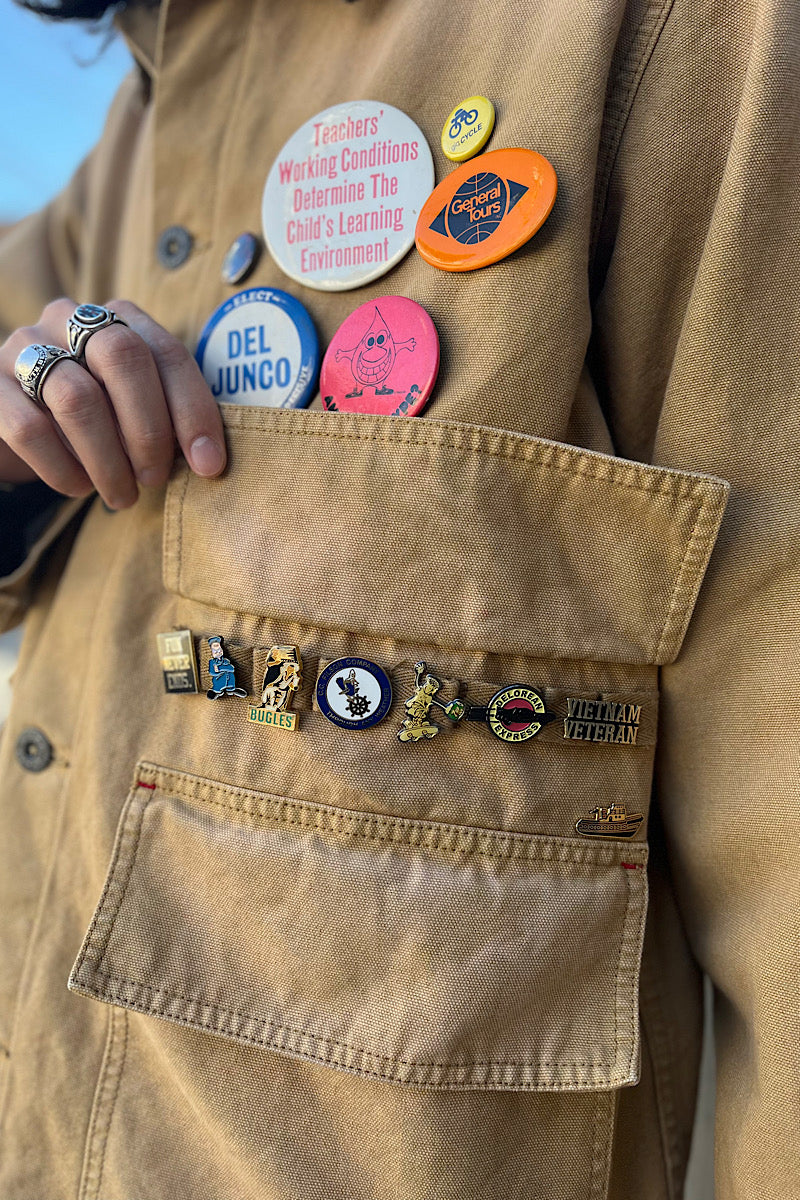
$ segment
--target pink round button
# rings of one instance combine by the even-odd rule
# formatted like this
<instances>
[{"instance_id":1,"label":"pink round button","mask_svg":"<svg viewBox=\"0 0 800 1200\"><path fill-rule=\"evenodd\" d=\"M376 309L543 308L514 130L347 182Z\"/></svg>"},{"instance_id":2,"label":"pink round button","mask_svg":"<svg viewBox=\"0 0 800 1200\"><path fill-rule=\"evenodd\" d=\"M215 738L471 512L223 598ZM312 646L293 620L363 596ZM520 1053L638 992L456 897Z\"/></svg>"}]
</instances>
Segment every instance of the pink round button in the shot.
<instances>
[{"instance_id":1,"label":"pink round button","mask_svg":"<svg viewBox=\"0 0 800 1200\"><path fill-rule=\"evenodd\" d=\"M328 410L368 413L389 416L415 416L422 410L429 398L437 377L440 357L438 336L431 317L418 303L401 296L386 296L363 303L342 323L329 346L322 364L320 388L323 407Z\"/></svg>"}]
</instances>

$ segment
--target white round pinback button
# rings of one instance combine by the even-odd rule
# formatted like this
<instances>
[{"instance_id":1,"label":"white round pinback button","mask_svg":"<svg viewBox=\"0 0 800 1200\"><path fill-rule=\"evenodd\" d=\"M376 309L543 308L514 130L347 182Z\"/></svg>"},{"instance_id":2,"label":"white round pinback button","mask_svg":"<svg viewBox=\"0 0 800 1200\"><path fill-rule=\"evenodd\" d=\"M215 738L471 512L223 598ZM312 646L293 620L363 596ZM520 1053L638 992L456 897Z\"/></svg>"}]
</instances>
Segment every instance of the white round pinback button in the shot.
<instances>
[{"instance_id":1,"label":"white round pinback button","mask_svg":"<svg viewBox=\"0 0 800 1200\"><path fill-rule=\"evenodd\" d=\"M229 298L212 313L201 334L195 356L211 392L219 402L252 406L304 408L314 395L320 360L318 337L311 318L303 305L291 295L277 288L249 288Z\"/></svg>"},{"instance_id":2,"label":"white round pinback button","mask_svg":"<svg viewBox=\"0 0 800 1200\"><path fill-rule=\"evenodd\" d=\"M389 105L367 100L340 104L313 116L289 138L269 171L263 196L262 218L265 241L274 260L290 278L309 287L327 291L355 289L382 276L403 258L413 244L417 217L435 182L432 155L422 131L405 113Z\"/></svg>"}]
</instances>

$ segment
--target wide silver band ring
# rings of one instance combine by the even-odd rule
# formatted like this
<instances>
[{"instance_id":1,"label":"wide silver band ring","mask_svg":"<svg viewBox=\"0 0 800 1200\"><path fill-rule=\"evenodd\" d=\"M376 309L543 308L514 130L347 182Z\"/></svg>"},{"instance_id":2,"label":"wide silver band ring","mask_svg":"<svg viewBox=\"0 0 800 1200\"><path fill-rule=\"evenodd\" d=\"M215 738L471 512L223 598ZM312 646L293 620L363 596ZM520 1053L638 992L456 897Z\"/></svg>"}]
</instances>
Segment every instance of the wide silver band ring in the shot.
<instances>
[{"instance_id":1,"label":"wide silver band ring","mask_svg":"<svg viewBox=\"0 0 800 1200\"><path fill-rule=\"evenodd\" d=\"M45 379L54 365L63 359L75 359L68 350L57 346L37 344L31 344L21 351L15 362L14 373L24 392L37 403L44 406L41 392Z\"/></svg>"},{"instance_id":2,"label":"wide silver band ring","mask_svg":"<svg viewBox=\"0 0 800 1200\"><path fill-rule=\"evenodd\" d=\"M103 306L92 304L81 304L75 310L67 322L67 339L69 348L73 356L81 363L85 357L85 348L89 340L94 333L115 323L127 324L111 310Z\"/></svg>"}]
</instances>

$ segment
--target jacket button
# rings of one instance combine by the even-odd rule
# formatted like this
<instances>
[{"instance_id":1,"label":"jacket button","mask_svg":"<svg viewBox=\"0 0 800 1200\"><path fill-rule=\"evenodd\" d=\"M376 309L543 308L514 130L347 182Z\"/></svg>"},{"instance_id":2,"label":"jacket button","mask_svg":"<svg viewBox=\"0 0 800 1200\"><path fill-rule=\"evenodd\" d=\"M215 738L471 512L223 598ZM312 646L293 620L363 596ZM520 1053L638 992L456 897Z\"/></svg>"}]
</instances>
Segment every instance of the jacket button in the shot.
<instances>
[{"instance_id":1,"label":"jacket button","mask_svg":"<svg viewBox=\"0 0 800 1200\"><path fill-rule=\"evenodd\" d=\"M260 255L260 244L256 236L248 232L239 235L230 246L223 261L221 272L223 281L229 284L236 284L244 280L252 271Z\"/></svg>"},{"instance_id":2,"label":"jacket button","mask_svg":"<svg viewBox=\"0 0 800 1200\"><path fill-rule=\"evenodd\" d=\"M51 762L53 755L53 749L51 743L41 730L32 727L23 731L18 737L15 748L16 758L23 768L30 771L37 772L44 770Z\"/></svg>"},{"instance_id":3,"label":"jacket button","mask_svg":"<svg viewBox=\"0 0 800 1200\"><path fill-rule=\"evenodd\" d=\"M159 237L157 245L157 254L160 264L168 269L175 269L181 266L188 258L191 253L194 240L190 232L182 226L171 226L164 230Z\"/></svg>"}]
</instances>

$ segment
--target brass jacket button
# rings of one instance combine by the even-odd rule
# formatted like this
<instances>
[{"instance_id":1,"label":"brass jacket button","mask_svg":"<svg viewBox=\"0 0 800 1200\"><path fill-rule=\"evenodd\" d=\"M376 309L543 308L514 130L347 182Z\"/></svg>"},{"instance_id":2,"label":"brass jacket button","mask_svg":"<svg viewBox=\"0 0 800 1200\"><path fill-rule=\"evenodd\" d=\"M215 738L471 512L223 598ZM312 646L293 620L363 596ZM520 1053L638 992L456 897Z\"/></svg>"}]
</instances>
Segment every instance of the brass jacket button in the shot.
<instances>
[{"instance_id":1,"label":"brass jacket button","mask_svg":"<svg viewBox=\"0 0 800 1200\"><path fill-rule=\"evenodd\" d=\"M188 258L192 251L194 239L191 234L184 226L170 226L162 232L157 242L157 254L160 264L170 270L180 267Z\"/></svg>"},{"instance_id":2,"label":"brass jacket button","mask_svg":"<svg viewBox=\"0 0 800 1200\"><path fill-rule=\"evenodd\" d=\"M53 755L53 748L49 740L41 730L31 727L23 731L19 736L16 743L15 750L17 760L24 769L35 772L43 771L51 762Z\"/></svg>"}]
</instances>

